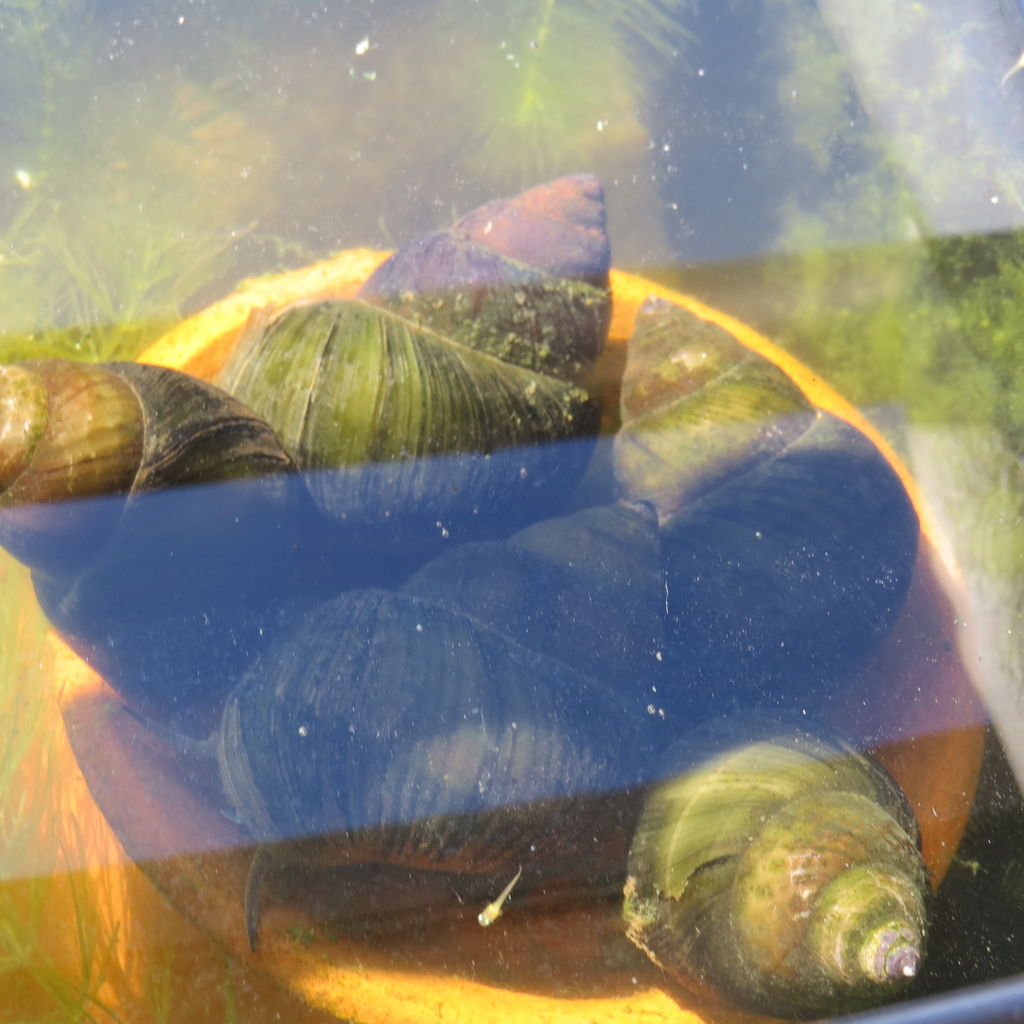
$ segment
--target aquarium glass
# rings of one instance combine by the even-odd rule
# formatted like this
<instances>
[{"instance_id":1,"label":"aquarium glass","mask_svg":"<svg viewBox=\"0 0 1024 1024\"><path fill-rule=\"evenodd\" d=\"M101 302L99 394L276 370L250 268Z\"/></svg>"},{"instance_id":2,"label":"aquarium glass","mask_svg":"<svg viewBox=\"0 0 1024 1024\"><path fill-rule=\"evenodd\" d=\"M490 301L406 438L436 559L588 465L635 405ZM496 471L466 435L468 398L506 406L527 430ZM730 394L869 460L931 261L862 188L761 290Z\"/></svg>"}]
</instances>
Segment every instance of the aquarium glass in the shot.
<instances>
[{"instance_id":1,"label":"aquarium glass","mask_svg":"<svg viewBox=\"0 0 1024 1024\"><path fill-rule=\"evenodd\" d=\"M999 1015L1024 964L1024 10L1022 0L61 0L0 0L0 1022L599 1022L734 1021L749 1013L810 1020L867 1010L955 1017L976 985L979 1012Z\"/></svg>"}]
</instances>

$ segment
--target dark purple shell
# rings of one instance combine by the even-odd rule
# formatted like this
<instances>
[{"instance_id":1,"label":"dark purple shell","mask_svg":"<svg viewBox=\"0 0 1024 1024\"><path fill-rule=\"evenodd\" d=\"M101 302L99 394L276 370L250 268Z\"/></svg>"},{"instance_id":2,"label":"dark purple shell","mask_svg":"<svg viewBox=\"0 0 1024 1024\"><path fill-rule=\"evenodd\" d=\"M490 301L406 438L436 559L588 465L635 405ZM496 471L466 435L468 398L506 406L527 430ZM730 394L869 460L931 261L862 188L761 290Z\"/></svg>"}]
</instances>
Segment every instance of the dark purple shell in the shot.
<instances>
[{"instance_id":1,"label":"dark purple shell","mask_svg":"<svg viewBox=\"0 0 1024 1024\"><path fill-rule=\"evenodd\" d=\"M467 214L450 227L402 247L365 282L358 296L388 307L455 340L508 361L564 379L579 381L603 348L610 317L608 282L610 250L606 229L602 186L592 175L575 175L537 186L514 198L495 200Z\"/></svg>"}]
</instances>

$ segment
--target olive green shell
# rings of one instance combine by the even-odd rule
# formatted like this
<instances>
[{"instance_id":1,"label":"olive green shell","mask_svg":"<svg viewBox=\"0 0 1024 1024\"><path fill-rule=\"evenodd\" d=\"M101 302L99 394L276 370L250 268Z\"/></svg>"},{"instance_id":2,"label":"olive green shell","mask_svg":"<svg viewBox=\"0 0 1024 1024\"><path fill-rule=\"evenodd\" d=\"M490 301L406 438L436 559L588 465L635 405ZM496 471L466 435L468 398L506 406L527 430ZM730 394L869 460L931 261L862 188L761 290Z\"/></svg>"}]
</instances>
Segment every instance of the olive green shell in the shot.
<instances>
[{"instance_id":1,"label":"olive green shell","mask_svg":"<svg viewBox=\"0 0 1024 1024\"><path fill-rule=\"evenodd\" d=\"M837 682L865 662L900 613L916 564L919 529L915 509L899 477L873 443L852 425L811 406L793 382L768 360L744 347L727 332L676 305L651 300L641 309L629 347L622 396L623 425L614 443L615 469L626 498L653 502L659 514L672 659L677 668L676 696L695 695L694 714L788 708L821 710L840 691Z\"/></svg>"},{"instance_id":2,"label":"olive green shell","mask_svg":"<svg viewBox=\"0 0 1024 1024\"><path fill-rule=\"evenodd\" d=\"M268 421L300 469L311 474L310 488L322 510L346 524L359 541L385 549L398 541L501 535L556 511L583 472L599 422L599 407L578 384L602 349L610 319L609 256L601 187L590 175L563 178L474 211L449 228L401 248L368 279L356 300L305 302L256 316L242 335L218 381Z\"/></svg>"},{"instance_id":3,"label":"olive green shell","mask_svg":"<svg viewBox=\"0 0 1024 1024\"><path fill-rule=\"evenodd\" d=\"M588 450L575 442L597 432L598 410L583 389L468 348L390 311L354 299L293 305L246 330L220 378L222 385L273 425L284 448L307 475L310 490L326 514L369 533L389 527L383 537L393 539L395 533L456 531L522 506L530 518L565 498L559 487L581 474Z\"/></svg>"},{"instance_id":4,"label":"olive green shell","mask_svg":"<svg viewBox=\"0 0 1024 1024\"><path fill-rule=\"evenodd\" d=\"M630 851L624 910L629 937L684 986L762 1013L797 1018L836 1014L890 1000L916 975L925 950L927 882L914 819L895 783L867 757L802 733L788 732L731 747L658 784L647 798Z\"/></svg>"}]
</instances>

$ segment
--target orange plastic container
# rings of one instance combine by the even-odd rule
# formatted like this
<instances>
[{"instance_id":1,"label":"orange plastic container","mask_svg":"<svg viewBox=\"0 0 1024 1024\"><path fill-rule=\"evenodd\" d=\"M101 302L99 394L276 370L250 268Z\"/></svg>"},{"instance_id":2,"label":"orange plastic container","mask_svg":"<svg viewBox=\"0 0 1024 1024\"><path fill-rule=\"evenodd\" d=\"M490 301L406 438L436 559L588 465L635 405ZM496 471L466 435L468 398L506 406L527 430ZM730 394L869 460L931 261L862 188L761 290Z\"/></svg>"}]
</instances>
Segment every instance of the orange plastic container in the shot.
<instances>
[{"instance_id":1,"label":"orange plastic container","mask_svg":"<svg viewBox=\"0 0 1024 1024\"><path fill-rule=\"evenodd\" d=\"M380 938L325 937L294 907L267 906L262 947L256 955L247 950L243 917L243 889L252 851L245 836L175 770L176 751L128 714L102 681L52 635L48 646L49 674L60 686L62 711L77 762L65 770L85 779L75 814L108 838L101 857L118 862L131 882L122 908L128 931L139 942L154 941L153 957L173 932L190 944L188 975L174 984L188 987L192 1020L223 1020L224 954L231 956L239 985L258 993L245 1019L264 1019L254 1007L265 1005L267 1019L299 1020L299 1004L311 1021L335 1018L394 1024L437 1022L480 1024L524 1020L547 1024L575 1021L655 1022L735 1019L733 1012L699 1005L640 955L610 957L604 938L620 928L616 907L571 907L556 913L516 912L485 931L476 924L477 907L434 924L430 932ZM814 403L846 419L871 436L901 474L921 516L923 527L917 570L901 620L855 684L833 728L862 730L876 720L900 725L895 740L877 753L903 787L921 824L925 857L935 886L942 880L968 818L982 756L985 718L951 638L957 587L955 568L941 560L933 527L911 477L881 437L824 382L748 326L685 296L629 274L612 272L613 320L608 348L595 372L594 384L614 409L626 342L642 300L655 293L717 323L785 369ZM350 296L387 253L354 250L307 269L244 283L235 294L184 322L144 353L142 360L213 377L252 310L309 296ZM211 986L208 1017L199 1010L203 984ZM148 884L129 863L140 865Z\"/></svg>"}]
</instances>

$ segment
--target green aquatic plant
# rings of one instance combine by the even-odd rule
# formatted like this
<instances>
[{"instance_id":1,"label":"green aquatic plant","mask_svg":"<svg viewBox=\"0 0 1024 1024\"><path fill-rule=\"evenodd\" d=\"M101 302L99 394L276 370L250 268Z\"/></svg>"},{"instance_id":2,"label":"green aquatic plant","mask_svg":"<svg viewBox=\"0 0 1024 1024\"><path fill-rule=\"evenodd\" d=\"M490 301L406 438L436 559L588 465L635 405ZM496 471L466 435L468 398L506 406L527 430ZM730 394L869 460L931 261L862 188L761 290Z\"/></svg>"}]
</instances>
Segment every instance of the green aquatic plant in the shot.
<instances>
[{"instance_id":1,"label":"green aquatic plant","mask_svg":"<svg viewBox=\"0 0 1024 1024\"><path fill-rule=\"evenodd\" d=\"M39 665L44 622L31 596L30 581L21 568L5 556L0 563L0 650L0 792L0 989L3 993L1 1015L5 1020L76 1021L116 1024L120 1019L103 987L118 975L114 953L118 930L105 927L95 913L83 874L67 871L67 861L76 862L81 853L71 848L82 836L75 836L58 775L55 695L39 679ZM60 912L73 908L70 921Z\"/></svg>"},{"instance_id":2,"label":"green aquatic plant","mask_svg":"<svg viewBox=\"0 0 1024 1024\"><path fill-rule=\"evenodd\" d=\"M252 193L238 182L238 169L258 142L238 108L239 97L230 80L192 78L173 65L158 70L125 59L135 39L122 40L114 12L102 12L86 0L8 0L0 5L0 274L0 359L53 354L85 359L129 358L180 315L204 288L233 285L232 262L224 254L252 230Z\"/></svg>"},{"instance_id":3,"label":"green aquatic plant","mask_svg":"<svg viewBox=\"0 0 1024 1024\"><path fill-rule=\"evenodd\" d=\"M457 68L461 80L476 84L467 98L474 105L464 122L472 126L463 148L468 164L492 175L498 170L517 180L588 166L603 148L623 144L645 149L647 136L638 112L648 101L648 90L675 55L692 40L687 25L696 0L519 0L499 6L460 0L441 0L437 24L459 30L469 42L467 63Z\"/></svg>"},{"instance_id":4,"label":"green aquatic plant","mask_svg":"<svg viewBox=\"0 0 1024 1024\"><path fill-rule=\"evenodd\" d=\"M185 302L215 274L217 258L228 243L209 233L171 231L171 225L131 215L127 210L105 206L99 196L84 196L66 204L35 196L0 241L0 361L56 356L95 360L130 357L179 319Z\"/></svg>"}]
</instances>

